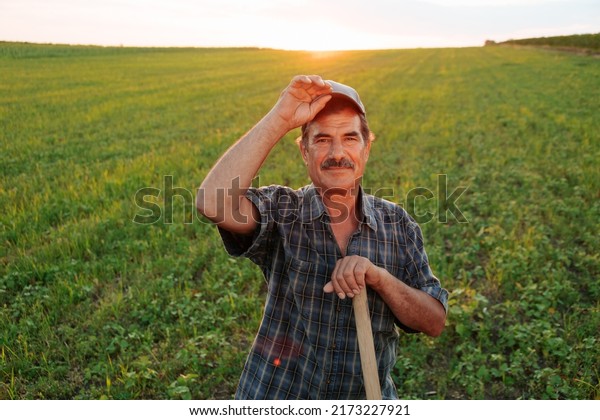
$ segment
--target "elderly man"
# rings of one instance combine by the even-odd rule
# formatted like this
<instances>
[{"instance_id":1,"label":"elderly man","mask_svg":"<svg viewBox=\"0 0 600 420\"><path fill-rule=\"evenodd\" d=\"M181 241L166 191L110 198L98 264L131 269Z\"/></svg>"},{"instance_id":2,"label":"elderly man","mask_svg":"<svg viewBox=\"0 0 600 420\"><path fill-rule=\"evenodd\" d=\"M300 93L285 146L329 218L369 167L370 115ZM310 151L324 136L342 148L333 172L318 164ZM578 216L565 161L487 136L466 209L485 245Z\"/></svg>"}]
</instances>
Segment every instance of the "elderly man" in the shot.
<instances>
[{"instance_id":1,"label":"elderly man","mask_svg":"<svg viewBox=\"0 0 600 420\"><path fill-rule=\"evenodd\" d=\"M268 294L261 324L244 367L236 395L237 399L364 399L365 395L351 297L367 292L380 381L384 400L398 398L390 373L395 363L398 338L397 325L407 331L420 331L432 336L438 336L444 328L448 294L431 271L419 227L400 206L365 193L360 184L374 138L368 127L364 107L356 91L348 86L316 76L296 76L282 92L276 104L264 118L225 153L208 174L198 191L197 206L200 212L216 223L227 250L231 255L248 257L261 268L268 283ZM274 146L288 131L302 126L299 149L312 183L298 190L282 186L251 188L251 182Z\"/></svg>"}]
</instances>

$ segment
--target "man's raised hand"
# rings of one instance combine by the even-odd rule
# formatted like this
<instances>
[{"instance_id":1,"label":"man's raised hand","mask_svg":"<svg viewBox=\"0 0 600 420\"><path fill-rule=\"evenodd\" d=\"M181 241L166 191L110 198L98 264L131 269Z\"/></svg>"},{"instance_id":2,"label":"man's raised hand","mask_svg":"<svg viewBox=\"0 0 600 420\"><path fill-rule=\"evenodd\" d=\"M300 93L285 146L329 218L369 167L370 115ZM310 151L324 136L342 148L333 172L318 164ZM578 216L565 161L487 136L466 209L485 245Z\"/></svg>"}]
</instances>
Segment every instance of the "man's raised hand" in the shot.
<instances>
[{"instance_id":1,"label":"man's raised hand","mask_svg":"<svg viewBox=\"0 0 600 420\"><path fill-rule=\"evenodd\" d=\"M308 76L302 75L293 77L290 83L282 92L278 101L275 105L271 112L288 131L298 127L312 120L318 112L322 110L331 98L331 94L332 88L320 76L314 75Z\"/></svg>"}]
</instances>

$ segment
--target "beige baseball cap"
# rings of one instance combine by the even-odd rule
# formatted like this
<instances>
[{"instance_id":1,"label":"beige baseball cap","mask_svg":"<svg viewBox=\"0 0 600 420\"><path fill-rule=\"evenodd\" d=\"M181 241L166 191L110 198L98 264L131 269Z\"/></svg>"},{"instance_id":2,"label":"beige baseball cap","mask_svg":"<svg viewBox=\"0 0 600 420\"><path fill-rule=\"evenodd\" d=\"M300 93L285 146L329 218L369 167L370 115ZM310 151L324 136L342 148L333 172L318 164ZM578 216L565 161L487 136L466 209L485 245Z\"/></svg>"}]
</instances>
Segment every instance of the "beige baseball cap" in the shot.
<instances>
[{"instance_id":1,"label":"beige baseball cap","mask_svg":"<svg viewBox=\"0 0 600 420\"><path fill-rule=\"evenodd\" d=\"M334 97L341 97L350 100L357 108L363 115L366 115L366 111L364 106L357 92L354 88L332 80L326 80L324 81L332 87L332 91L331 95Z\"/></svg>"}]
</instances>

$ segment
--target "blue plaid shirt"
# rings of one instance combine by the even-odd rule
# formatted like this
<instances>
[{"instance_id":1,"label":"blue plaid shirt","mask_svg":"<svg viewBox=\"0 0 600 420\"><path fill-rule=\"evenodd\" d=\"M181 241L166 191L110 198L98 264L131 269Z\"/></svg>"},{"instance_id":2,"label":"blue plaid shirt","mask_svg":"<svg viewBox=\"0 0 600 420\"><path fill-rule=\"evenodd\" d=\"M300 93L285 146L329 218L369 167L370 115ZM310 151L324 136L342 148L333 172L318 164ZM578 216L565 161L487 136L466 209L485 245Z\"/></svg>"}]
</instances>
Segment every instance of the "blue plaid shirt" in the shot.
<instances>
[{"instance_id":1,"label":"blue plaid shirt","mask_svg":"<svg viewBox=\"0 0 600 420\"><path fill-rule=\"evenodd\" d=\"M242 236L219 229L226 248L231 255L248 257L261 268L268 283L268 293L262 321L244 368L236 394L237 399L365 399L365 394L351 298L340 300L335 293L323 293L323 287L329 280L336 263L342 256L329 225L329 217L320 196L312 184L299 190L276 186L249 189L247 196L259 210L261 219L254 235ZM346 255L361 255L407 284L424 291L440 301L447 310L448 293L432 273L425 253L420 228L400 206L360 191L363 219L349 241ZM395 362L398 339L397 324L404 328L378 294L368 288L368 297L379 375L384 400L399 398L390 374Z\"/></svg>"}]
</instances>

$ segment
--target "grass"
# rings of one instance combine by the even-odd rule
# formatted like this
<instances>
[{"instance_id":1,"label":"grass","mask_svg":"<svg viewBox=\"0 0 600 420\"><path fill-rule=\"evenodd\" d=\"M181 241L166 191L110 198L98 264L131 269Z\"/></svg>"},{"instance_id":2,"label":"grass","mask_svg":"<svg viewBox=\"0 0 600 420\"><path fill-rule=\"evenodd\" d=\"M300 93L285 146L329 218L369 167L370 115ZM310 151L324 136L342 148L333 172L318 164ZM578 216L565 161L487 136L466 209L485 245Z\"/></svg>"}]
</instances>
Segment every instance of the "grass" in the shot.
<instances>
[{"instance_id":1,"label":"grass","mask_svg":"<svg viewBox=\"0 0 600 420\"><path fill-rule=\"evenodd\" d=\"M231 398L260 319L266 286L259 271L248 261L228 258L213 227L194 213L189 199L218 156L267 111L294 73L315 73L353 85L362 94L376 138L364 183L368 189L384 191L420 219L433 268L451 294L447 327L439 339L402 334L394 377L402 398L599 399L599 282L600 150L599 146L600 62L595 58L550 51L501 48L432 49L350 52L333 54L244 49L132 49L0 43L0 345L0 399L98 399ZM308 181L291 134L277 146L260 173L260 184L278 183L299 187ZM444 178L448 196L459 187L468 189L454 202L469 223L460 223L443 205ZM147 214L152 202L160 212L155 224L134 223L134 217ZM414 196L415 187L432 191L432 199Z\"/></svg>"}]
</instances>

